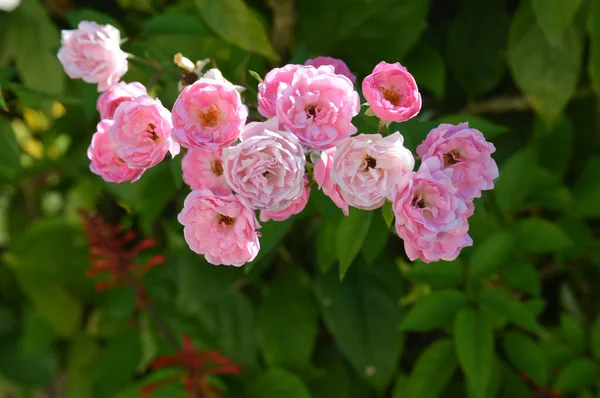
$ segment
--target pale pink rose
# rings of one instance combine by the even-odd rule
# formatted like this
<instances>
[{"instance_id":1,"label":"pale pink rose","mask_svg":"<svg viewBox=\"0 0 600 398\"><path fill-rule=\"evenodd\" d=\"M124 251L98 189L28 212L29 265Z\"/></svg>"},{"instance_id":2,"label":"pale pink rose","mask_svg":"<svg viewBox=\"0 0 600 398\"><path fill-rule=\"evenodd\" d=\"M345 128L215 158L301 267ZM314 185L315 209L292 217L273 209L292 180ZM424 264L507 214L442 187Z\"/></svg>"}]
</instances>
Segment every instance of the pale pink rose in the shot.
<instances>
[{"instance_id":1,"label":"pale pink rose","mask_svg":"<svg viewBox=\"0 0 600 398\"><path fill-rule=\"evenodd\" d=\"M258 110L261 115L267 118L271 118L276 115L276 103L278 96L278 90L280 83L290 84L293 78L294 74L303 65L288 64L281 68L274 68L266 74L263 81L258 86L258 93L257 97L258 101Z\"/></svg>"},{"instance_id":2,"label":"pale pink rose","mask_svg":"<svg viewBox=\"0 0 600 398\"><path fill-rule=\"evenodd\" d=\"M282 210L278 211L270 211L264 210L260 211L260 221L265 222L270 220L279 221L283 221L287 219L293 215L298 214L303 211L307 204L309 199L310 191L309 183L308 179L305 174L304 179L305 188L302 195L292 201L289 206Z\"/></svg>"},{"instance_id":3,"label":"pale pink rose","mask_svg":"<svg viewBox=\"0 0 600 398\"><path fill-rule=\"evenodd\" d=\"M119 82L109 87L107 91L103 92L98 98L96 106L97 109L100 114L100 119L112 119L115 111L120 104L131 100L142 95L148 95L146 88L141 83L135 82L131 83Z\"/></svg>"},{"instance_id":4,"label":"pale pink rose","mask_svg":"<svg viewBox=\"0 0 600 398\"><path fill-rule=\"evenodd\" d=\"M241 129L245 124L248 113L247 107L242 102L240 95L233 85L210 79L201 79L188 86L181 92L174 105L172 114L173 128L173 139L186 148L207 148L211 149L220 148L232 144L238 139Z\"/></svg>"},{"instance_id":5,"label":"pale pink rose","mask_svg":"<svg viewBox=\"0 0 600 398\"><path fill-rule=\"evenodd\" d=\"M341 196L351 206L366 210L373 210L383 205L386 199L392 192L395 186L403 176L414 168L414 158L411 152L403 146L403 136L397 132L386 137L376 134L363 134L345 139L338 144L333 160L331 172L331 178L333 182L339 185Z\"/></svg>"},{"instance_id":6,"label":"pale pink rose","mask_svg":"<svg viewBox=\"0 0 600 398\"><path fill-rule=\"evenodd\" d=\"M315 164L313 171L313 176L318 185L319 188L323 190L323 193L329 197L333 201L336 206L342 210L344 215L348 217L349 211L348 205L341 195L339 186L331 180L331 170L333 162L333 158L336 151L335 147L321 152L320 159Z\"/></svg>"},{"instance_id":7,"label":"pale pink rose","mask_svg":"<svg viewBox=\"0 0 600 398\"><path fill-rule=\"evenodd\" d=\"M226 195L231 193L231 189L227 184L224 173L222 159L222 149L216 149L190 148L182 159L182 171L184 182L194 190L209 189L218 195Z\"/></svg>"},{"instance_id":8,"label":"pale pink rose","mask_svg":"<svg viewBox=\"0 0 600 398\"><path fill-rule=\"evenodd\" d=\"M382 61L374 68L373 72L364 79L362 83L363 94L374 114L384 121L401 122L408 120L418 114L421 108L421 97L415 80L405 67L398 63L390 64Z\"/></svg>"},{"instance_id":9,"label":"pale pink rose","mask_svg":"<svg viewBox=\"0 0 600 398\"><path fill-rule=\"evenodd\" d=\"M179 145L171 139L171 119L169 111L161 104L160 100L145 96L140 96L132 100L119 105L114 115L114 123L109 131L110 138L117 146L116 152L131 168L151 168L163 160L168 151L173 157L180 151Z\"/></svg>"},{"instance_id":10,"label":"pale pink rose","mask_svg":"<svg viewBox=\"0 0 600 398\"><path fill-rule=\"evenodd\" d=\"M248 138L255 135L261 135L264 130L277 131L279 130L279 123L277 117L274 117L263 122L253 122L249 123L242 128L239 139L243 141Z\"/></svg>"},{"instance_id":11,"label":"pale pink rose","mask_svg":"<svg viewBox=\"0 0 600 398\"><path fill-rule=\"evenodd\" d=\"M88 148L87 155L90 160L90 170L101 177L108 182L120 183L128 181L134 182L139 179L145 170L141 168L131 168L116 154L116 145L111 141L108 131L114 122L111 120L101 120L97 125L97 130L92 137L91 145Z\"/></svg>"},{"instance_id":12,"label":"pale pink rose","mask_svg":"<svg viewBox=\"0 0 600 398\"><path fill-rule=\"evenodd\" d=\"M191 250L204 256L209 263L216 265L227 265L240 266L253 260L258 253L260 247L258 239L260 235L257 231L260 227L253 210L246 205L243 199L236 195L215 195L212 191L204 189L193 191L186 197L182 211L178 214L178 220L184 227L184 237Z\"/></svg>"},{"instance_id":13,"label":"pale pink rose","mask_svg":"<svg viewBox=\"0 0 600 398\"><path fill-rule=\"evenodd\" d=\"M301 146L297 138L292 134L285 131L274 131L264 130L261 135L253 135L235 146L223 148L223 165L227 183L237 194L245 198L251 208L259 210L278 211L282 210L289 206L292 201L302 195L304 186L303 180L305 172L305 157Z\"/></svg>"},{"instance_id":14,"label":"pale pink rose","mask_svg":"<svg viewBox=\"0 0 600 398\"><path fill-rule=\"evenodd\" d=\"M450 261L455 259L463 248L472 245L472 240L468 234L468 226L467 217L472 214L473 208L462 198L458 194L458 189L453 185L448 173L442 170L440 161L433 157L424 161L416 173L407 174L396 188L392 195L396 229L400 237L404 240L405 250L410 260L420 258L425 262L443 260Z\"/></svg>"},{"instance_id":15,"label":"pale pink rose","mask_svg":"<svg viewBox=\"0 0 600 398\"><path fill-rule=\"evenodd\" d=\"M359 97L352 83L347 77L333 73L333 67L325 65L317 69L311 66L306 66L301 69L297 70L290 85L283 83L279 86L279 98L276 103L277 115L282 128L295 134L303 145L318 150L324 150L332 147L344 138L356 133L357 129L352 123L352 118L359 113L360 104Z\"/></svg>"},{"instance_id":16,"label":"pale pink rose","mask_svg":"<svg viewBox=\"0 0 600 398\"><path fill-rule=\"evenodd\" d=\"M94 22L82 21L76 30L62 30L61 35L61 47L57 55L64 68L67 75L72 79L80 78L89 83L97 83L99 92L105 91L111 86L119 81L128 69L127 53L120 49L120 33L118 29L110 25L100 25Z\"/></svg>"},{"instance_id":17,"label":"pale pink rose","mask_svg":"<svg viewBox=\"0 0 600 398\"><path fill-rule=\"evenodd\" d=\"M341 75L345 76L353 82L351 83L355 83L356 77L350 70L344 61L331 57L324 56L320 56L313 59L308 59L305 63L305 65L310 65L316 68L323 65L330 65L334 67L334 72Z\"/></svg>"},{"instance_id":18,"label":"pale pink rose","mask_svg":"<svg viewBox=\"0 0 600 398\"><path fill-rule=\"evenodd\" d=\"M462 123L457 125L443 124L430 131L426 139L417 147L416 151L421 158L437 157L440 161L443 169L453 169L452 180L454 185L459 188L459 194L467 200L482 196L480 191L494 189L494 179L498 177L498 168L491 154L495 152L495 146L486 140L480 131L468 127L468 123Z\"/></svg>"}]
</instances>

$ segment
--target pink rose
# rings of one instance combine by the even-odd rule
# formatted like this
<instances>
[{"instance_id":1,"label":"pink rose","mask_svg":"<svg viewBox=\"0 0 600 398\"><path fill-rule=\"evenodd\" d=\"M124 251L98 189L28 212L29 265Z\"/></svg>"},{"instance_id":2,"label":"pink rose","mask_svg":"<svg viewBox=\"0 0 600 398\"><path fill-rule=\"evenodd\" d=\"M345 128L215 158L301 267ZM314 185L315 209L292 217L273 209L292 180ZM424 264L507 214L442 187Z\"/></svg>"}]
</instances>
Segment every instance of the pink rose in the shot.
<instances>
[{"instance_id":1,"label":"pink rose","mask_svg":"<svg viewBox=\"0 0 600 398\"><path fill-rule=\"evenodd\" d=\"M283 221L287 219L293 215L298 214L303 211L307 204L309 199L310 191L309 183L308 179L305 174L304 178L304 182L305 186L302 195L292 201L289 206L282 210L278 211L270 211L264 210L260 211L260 221L265 222L270 220L279 221Z\"/></svg>"},{"instance_id":2,"label":"pink rose","mask_svg":"<svg viewBox=\"0 0 600 398\"><path fill-rule=\"evenodd\" d=\"M472 245L472 240L468 234L468 226L467 217L472 214L473 208L462 198L458 194L458 189L453 185L449 175L441 169L441 162L433 156L423 162L417 173L407 174L393 192L393 209L396 219L395 223L398 234L404 241L406 253L411 261L420 258L426 262L437 261L441 259L448 261L454 260L458 255L463 247Z\"/></svg>"},{"instance_id":3,"label":"pink rose","mask_svg":"<svg viewBox=\"0 0 600 398\"><path fill-rule=\"evenodd\" d=\"M207 148L211 149L218 148L233 144L238 138L241 129L245 124L248 113L247 107L242 102L240 95L233 85L210 79L201 79L186 87L180 94L173 107L172 118L174 130L173 139L186 148Z\"/></svg>"},{"instance_id":4,"label":"pink rose","mask_svg":"<svg viewBox=\"0 0 600 398\"><path fill-rule=\"evenodd\" d=\"M92 137L92 141L87 151L87 155L91 162L90 166L90 170L101 177L108 182L120 183L128 181L134 182L139 179L145 170L141 168L131 168L116 154L116 145L111 141L108 131L114 122L111 120L102 120L97 125L97 131Z\"/></svg>"},{"instance_id":5,"label":"pink rose","mask_svg":"<svg viewBox=\"0 0 600 398\"><path fill-rule=\"evenodd\" d=\"M330 65L334 67L334 72L341 75L345 76L350 79L352 83L355 83L356 77L350 70L344 61L331 57L324 56L320 56L313 59L308 59L305 63L305 65L310 65L316 68L323 65Z\"/></svg>"},{"instance_id":6,"label":"pink rose","mask_svg":"<svg viewBox=\"0 0 600 398\"><path fill-rule=\"evenodd\" d=\"M315 164L313 172L313 176L318 185L319 189L322 189L324 194L328 196L333 201L336 206L342 210L344 215L348 217L349 211L348 203L342 198L339 186L331 180L331 170L333 162L333 158L336 151L335 147L321 152L320 159Z\"/></svg>"},{"instance_id":7,"label":"pink rose","mask_svg":"<svg viewBox=\"0 0 600 398\"><path fill-rule=\"evenodd\" d=\"M96 106L97 109L100 114L101 119L112 119L116 109L121 103L129 101L141 95L148 95L145 86L137 82L131 83L119 82L109 87L108 90L101 94L98 98Z\"/></svg>"},{"instance_id":8,"label":"pink rose","mask_svg":"<svg viewBox=\"0 0 600 398\"><path fill-rule=\"evenodd\" d=\"M260 135L265 131L263 130L278 131L279 129L279 123L277 117L274 117L263 122L253 122L249 123L242 128L239 139L243 141L252 136L256 135Z\"/></svg>"},{"instance_id":9,"label":"pink rose","mask_svg":"<svg viewBox=\"0 0 600 398\"><path fill-rule=\"evenodd\" d=\"M318 150L324 150L335 146L340 140L357 132L357 128L352 123L352 118L358 114L360 106L358 93L354 89L352 82L344 76L335 74L331 66L322 66L316 69L310 65L297 70L290 85L282 83L279 88L279 98L276 105L278 118L282 128L295 134L303 145Z\"/></svg>"},{"instance_id":10,"label":"pink rose","mask_svg":"<svg viewBox=\"0 0 600 398\"><path fill-rule=\"evenodd\" d=\"M364 79L362 83L363 94L374 114L384 121L401 122L408 120L418 114L421 108L421 97L415 80L411 74L399 63L389 64L382 61L374 68L373 72Z\"/></svg>"},{"instance_id":11,"label":"pink rose","mask_svg":"<svg viewBox=\"0 0 600 398\"><path fill-rule=\"evenodd\" d=\"M183 210L178 214L178 220L184 227L184 237L191 250L199 254L203 254L208 262L215 265L227 265L240 266L253 260L256 256L260 247L258 239L260 235L256 230L260 227L253 210L249 208L239 196L231 194L222 196L216 195L211 191L206 189L193 191L185 198Z\"/></svg>"},{"instance_id":12,"label":"pink rose","mask_svg":"<svg viewBox=\"0 0 600 398\"><path fill-rule=\"evenodd\" d=\"M394 188L404 175L412 170L414 166L414 158L411 152L403 146L403 136L397 132L383 138L378 134L363 134L345 139L338 144L333 160L331 172L331 178L333 182L339 185L341 196L351 206L366 210L373 210L383 205L387 196L391 195Z\"/></svg>"},{"instance_id":13,"label":"pink rose","mask_svg":"<svg viewBox=\"0 0 600 398\"><path fill-rule=\"evenodd\" d=\"M99 92L105 91L111 86L119 81L128 69L127 54L120 47L120 31L111 25L99 25L95 22L81 21L76 30L62 30L61 47L57 55L64 68L67 75L72 79L80 78L89 83L97 83Z\"/></svg>"},{"instance_id":14,"label":"pink rose","mask_svg":"<svg viewBox=\"0 0 600 398\"><path fill-rule=\"evenodd\" d=\"M304 176L305 156L298 140L293 134L283 131L276 132L264 130L262 134L251 136L235 146L223 148L223 164L227 183L237 194L245 198L251 208L259 210L278 211L282 210L289 206L292 201L302 195L304 185L303 180Z\"/></svg>"},{"instance_id":15,"label":"pink rose","mask_svg":"<svg viewBox=\"0 0 600 398\"><path fill-rule=\"evenodd\" d=\"M171 119L169 111L162 105L160 101L144 95L119 105L114 115L114 123L109 131L110 138L117 145L116 152L131 168L151 168L163 160L168 151L174 156L180 151L179 145L171 140Z\"/></svg>"},{"instance_id":16,"label":"pink rose","mask_svg":"<svg viewBox=\"0 0 600 398\"><path fill-rule=\"evenodd\" d=\"M266 74L263 81L258 86L258 93L257 97L258 101L258 110L261 115L267 118L271 118L276 115L276 103L278 96L278 90L280 83L290 84L293 78L294 73L303 66L292 64L288 64L281 68L274 68Z\"/></svg>"},{"instance_id":17,"label":"pink rose","mask_svg":"<svg viewBox=\"0 0 600 398\"><path fill-rule=\"evenodd\" d=\"M468 128L468 123L462 123L457 125L443 124L430 131L426 139L417 147L416 151L421 158L438 157L444 169L453 169L452 182L459 190L459 194L467 200L482 196L480 191L493 189L494 185L493 180L498 177L498 168L491 154L495 152L494 145L486 141L482 133L475 129Z\"/></svg>"},{"instance_id":18,"label":"pink rose","mask_svg":"<svg viewBox=\"0 0 600 398\"><path fill-rule=\"evenodd\" d=\"M183 181L194 190L211 189L215 195L226 195L231 194L231 189L227 184L223 170L222 157L222 149L216 149L190 148L182 159Z\"/></svg>"}]
</instances>

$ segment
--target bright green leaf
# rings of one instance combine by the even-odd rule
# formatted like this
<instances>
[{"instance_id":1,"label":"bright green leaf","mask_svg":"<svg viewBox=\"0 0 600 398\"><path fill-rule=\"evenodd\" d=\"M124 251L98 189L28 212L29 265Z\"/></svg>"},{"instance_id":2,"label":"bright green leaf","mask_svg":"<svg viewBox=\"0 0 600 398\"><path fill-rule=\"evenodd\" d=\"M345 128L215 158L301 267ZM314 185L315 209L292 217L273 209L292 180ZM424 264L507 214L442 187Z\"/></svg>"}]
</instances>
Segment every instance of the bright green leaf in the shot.
<instances>
[{"instance_id":1,"label":"bright green leaf","mask_svg":"<svg viewBox=\"0 0 600 398\"><path fill-rule=\"evenodd\" d=\"M560 40L552 44L548 42L541 28L537 25L529 2L522 2L513 18L508 45L508 63L517 86L525 93L535 110L548 123L554 122L562 111L575 91L577 83L583 48L581 37L573 25L566 29Z\"/></svg>"},{"instance_id":2,"label":"bright green leaf","mask_svg":"<svg viewBox=\"0 0 600 398\"><path fill-rule=\"evenodd\" d=\"M588 358L581 357L568 363L558 376L554 384L554 388L565 393L567 393L580 390L589 386L598 381L600 377L600 365Z\"/></svg>"},{"instance_id":3,"label":"bright green leaf","mask_svg":"<svg viewBox=\"0 0 600 398\"><path fill-rule=\"evenodd\" d=\"M544 33L548 41L552 43L559 42L565 31L569 26L573 20L578 9L583 2L580 0L532 0L532 6L537 22Z\"/></svg>"},{"instance_id":4,"label":"bright green leaf","mask_svg":"<svg viewBox=\"0 0 600 398\"><path fill-rule=\"evenodd\" d=\"M331 243L335 242L335 239L337 231L336 225L332 222L328 220L324 220L323 224L320 227L317 232L315 244L315 260L320 272L325 273L335 264L337 260L335 246Z\"/></svg>"},{"instance_id":5,"label":"bright green leaf","mask_svg":"<svg viewBox=\"0 0 600 398\"><path fill-rule=\"evenodd\" d=\"M415 283L421 283L428 284L435 288L440 287L451 287L458 286L464 282L464 275L460 261L456 260L449 262L441 261L439 262L425 263L421 261L416 261L410 270L406 273L406 277Z\"/></svg>"},{"instance_id":6,"label":"bright green leaf","mask_svg":"<svg viewBox=\"0 0 600 398\"><path fill-rule=\"evenodd\" d=\"M513 366L534 380L539 384L543 386L547 385L550 375L550 370L543 349L538 343L521 333L510 331L504 337L504 349L509 361L513 364Z\"/></svg>"},{"instance_id":7,"label":"bright green leaf","mask_svg":"<svg viewBox=\"0 0 600 398\"><path fill-rule=\"evenodd\" d=\"M276 61L279 57L268 38L266 29L256 13L245 4L243 0L195 0L201 15L207 24L219 35L226 41L250 52L260 54Z\"/></svg>"},{"instance_id":8,"label":"bright green leaf","mask_svg":"<svg viewBox=\"0 0 600 398\"><path fill-rule=\"evenodd\" d=\"M264 373L254 381L249 389L248 396L250 398L311 398L311 395L301 379L289 372L279 369L271 369Z\"/></svg>"},{"instance_id":9,"label":"bright green leaf","mask_svg":"<svg viewBox=\"0 0 600 398\"><path fill-rule=\"evenodd\" d=\"M525 261L514 261L507 264L502 267L502 275L507 285L532 295L539 295L541 290L541 283L539 274L532 264Z\"/></svg>"},{"instance_id":10,"label":"bright green leaf","mask_svg":"<svg viewBox=\"0 0 600 398\"><path fill-rule=\"evenodd\" d=\"M8 111L8 108L3 95L2 92L2 88L0 84L0 110L2 110L6 112Z\"/></svg>"},{"instance_id":11,"label":"bright green leaf","mask_svg":"<svg viewBox=\"0 0 600 398\"><path fill-rule=\"evenodd\" d=\"M22 357L29 357L44 352L49 349L51 349L56 340L56 335L51 326L42 316L30 309L25 311L21 335L21 339L19 343L20 353Z\"/></svg>"},{"instance_id":12,"label":"bright green leaf","mask_svg":"<svg viewBox=\"0 0 600 398\"><path fill-rule=\"evenodd\" d=\"M20 151L16 139L15 134L8 120L0 117L0 177L5 177L12 180L17 174L21 168L20 159Z\"/></svg>"},{"instance_id":13,"label":"bright green leaf","mask_svg":"<svg viewBox=\"0 0 600 398\"><path fill-rule=\"evenodd\" d=\"M484 241L475 246L470 261L470 267L471 273L475 276L485 276L494 272L506 263L514 248L514 238L511 231L506 230L497 232L489 237Z\"/></svg>"},{"instance_id":14,"label":"bright green leaf","mask_svg":"<svg viewBox=\"0 0 600 398\"><path fill-rule=\"evenodd\" d=\"M454 340L459 362L466 376L467 382L473 394L473 398L483 398L491 376L492 369L494 358L493 335L492 328L488 325L482 312L472 308L464 308L457 314L454 326Z\"/></svg>"},{"instance_id":15,"label":"bright green leaf","mask_svg":"<svg viewBox=\"0 0 600 398\"><path fill-rule=\"evenodd\" d=\"M404 318L400 326L401 330L409 330L422 331L431 329L439 326L456 314L456 312L466 305L467 299L465 294L457 290L442 290L433 292L432 294L421 298L407 314Z\"/></svg>"},{"instance_id":16,"label":"bright green leaf","mask_svg":"<svg viewBox=\"0 0 600 398\"><path fill-rule=\"evenodd\" d=\"M518 300L511 294L500 289L482 286L477 295L477 300L484 306L507 319L509 321L519 325L528 330L535 332L541 332L541 328L529 310Z\"/></svg>"},{"instance_id":17,"label":"bright green leaf","mask_svg":"<svg viewBox=\"0 0 600 398\"><path fill-rule=\"evenodd\" d=\"M436 341L425 349L416 362L408 381L408 397L413 398L434 398L438 396L454 372L458 363L455 349L452 339L441 339Z\"/></svg>"},{"instance_id":18,"label":"bright green leaf","mask_svg":"<svg viewBox=\"0 0 600 398\"><path fill-rule=\"evenodd\" d=\"M525 201L530 189L534 176L535 156L531 150L520 150L511 156L506 162L500 170L499 176L495 184L495 193L498 206L504 211L517 211Z\"/></svg>"},{"instance_id":19,"label":"bright green leaf","mask_svg":"<svg viewBox=\"0 0 600 398\"><path fill-rule=\"evenodd\" d=\"M569 247L573 244L569 237L555 224L545 219L532 217L521 219L516 225L516 238L522 249L527 252L536 253L542 253L561 250Z\"/></svg>"},{"instance_id":20,"label":"bright green leaf","mask_svg":"<svg viewBox=\"0 0 600 398\"><path fill-rule=\"evenodd\" d=\"M392 203L388 201L387 200L381 208L382 214L382 215L386 224L386 225L390 229L394 221L395 215L392 208Z\"/></svg>"},{"instance_id":21,"label":"bright green leaf","mask_svg":"<svg viewBox=\"0 0 600 398\"><path fill-rule=\"evenodd\" d=\"M335 241L336 254L339 261L339 272L340 278L343 278L352 262L358 254L368 233L373 215L373 211L367 211L353 208L348 216L343 218L339 224Z\"/></svg>"}]
</instances>

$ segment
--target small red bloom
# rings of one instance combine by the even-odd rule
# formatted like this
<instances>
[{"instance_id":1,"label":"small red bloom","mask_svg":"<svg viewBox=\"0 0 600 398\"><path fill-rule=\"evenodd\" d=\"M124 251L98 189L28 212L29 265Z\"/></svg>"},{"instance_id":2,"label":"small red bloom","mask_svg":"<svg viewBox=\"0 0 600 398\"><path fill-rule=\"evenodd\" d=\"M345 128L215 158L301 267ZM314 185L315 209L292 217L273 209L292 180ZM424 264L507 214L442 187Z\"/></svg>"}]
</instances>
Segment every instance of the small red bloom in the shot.
<instances>
[{"instance_id":1,"label":"small red bloom","mask_svg":"<svg viewBox=\"0 0 600 398\"><path fill-rule=\"evenodd\" d=\"M155 369L167 367L179 368L184 370L183 380L187 391L192 398L218 398L222 397L221 392L216 385L211 384L207 376L214 375L230 374L235 375L239 374L241 370L240 366L233 363L231 359L223 355L218 350L206 350L199 348L195 348L189 336L183 334L183 348L178 352L172 355L159 357L151 364L151 368ZM181 377L177 375L156 382L150 383L139 391L144 396L151 396L152 392L157 389L178 379Z\"/></svg>"}]
</instances>

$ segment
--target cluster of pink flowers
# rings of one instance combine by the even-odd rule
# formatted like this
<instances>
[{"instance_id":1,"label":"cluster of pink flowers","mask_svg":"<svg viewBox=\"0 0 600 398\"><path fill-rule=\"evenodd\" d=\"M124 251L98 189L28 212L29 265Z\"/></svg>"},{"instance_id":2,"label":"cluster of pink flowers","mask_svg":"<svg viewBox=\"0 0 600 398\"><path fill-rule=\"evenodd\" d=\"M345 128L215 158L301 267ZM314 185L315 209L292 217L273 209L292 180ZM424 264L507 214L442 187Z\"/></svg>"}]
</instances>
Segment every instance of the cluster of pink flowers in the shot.
<instances>
[{"instance_id":1,"label":"cluster of pink flowers","mask_svg":"<svg viewBox=\"0 0 600 398\"><path fill-rule=\"evenodd\" d=\"M241 97L242 88L229 83L216 68L202 74L203 60L195 64L176 53L175 63L185 69L185 81L171 113L156 99L152 99L141 84L117 82L128 67L118 44L118 32L111 27L82 22L78 30L63 32L63 45L58 55L69 75L99 84L100 95L97 106L101 119L88 151L92 171L110 182L136 181L145 170L161 162L168 151L175 157L181 146L187 149L182 161L183 180L192 188L177 219L184 227L184 235L189 247L212 263L239 266L253 260L259 252L260 225L257 219L281 221L301 212L309 201L311 180L348 216L350 207L367 210L377 209L387 201L392 201L397 233L403 239L408 258L426 261L453 260L463 247L471 245L467 219L474 212L473 199L492 188L499 171L491 155L495 149L480 132L463 123L455 126L443 124L432 130L416 151L422 162L415 173L415 159L399 131L388 134L359 134L352 121L360 112L360 97L354 85L356 78L343 61L327 57L312 58L303 65L290 64L269 71L258 87L258 112L268 120L248 123L249 112ZM421 96L413 77L402 64L381 62L362 82L362 90L368 105L367 114L378 116L382 125L409 120L421 110Z\"/></svg>"}]
</instances>

